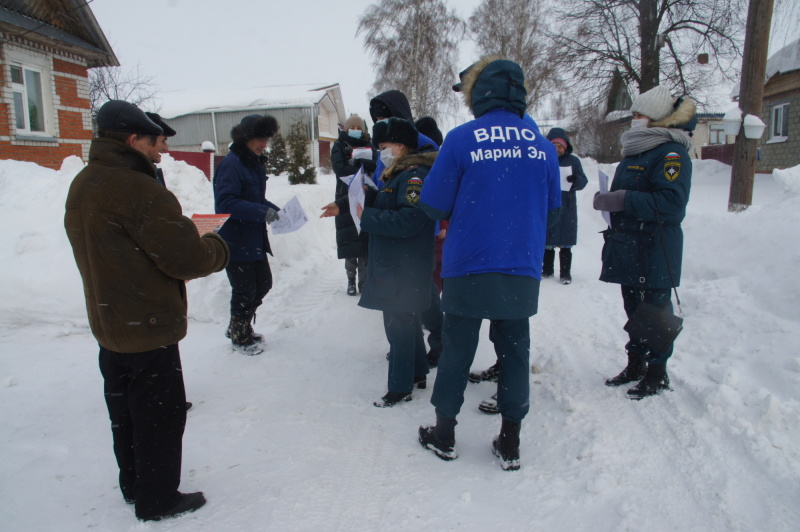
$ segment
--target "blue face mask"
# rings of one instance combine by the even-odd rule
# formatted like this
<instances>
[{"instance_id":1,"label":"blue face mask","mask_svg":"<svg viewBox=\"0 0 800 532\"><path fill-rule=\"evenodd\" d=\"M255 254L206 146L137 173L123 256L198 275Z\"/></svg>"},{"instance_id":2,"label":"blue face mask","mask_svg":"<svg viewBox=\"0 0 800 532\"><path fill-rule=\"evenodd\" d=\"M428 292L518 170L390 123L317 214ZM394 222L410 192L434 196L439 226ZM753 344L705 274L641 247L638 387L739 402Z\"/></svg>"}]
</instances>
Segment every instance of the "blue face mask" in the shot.
<instances>
[{"instance_id":1,"label":"blue face mask","mask_svg":"<svg viewBox=\"0 0 800 532\"><path fill-rule=\"evenodd\" d=\"M361 138L363 133L361 130L355 129L351 129L349 130L348 131L348 135L353 138L357 139Z\"/></svg>"}]
</instances>

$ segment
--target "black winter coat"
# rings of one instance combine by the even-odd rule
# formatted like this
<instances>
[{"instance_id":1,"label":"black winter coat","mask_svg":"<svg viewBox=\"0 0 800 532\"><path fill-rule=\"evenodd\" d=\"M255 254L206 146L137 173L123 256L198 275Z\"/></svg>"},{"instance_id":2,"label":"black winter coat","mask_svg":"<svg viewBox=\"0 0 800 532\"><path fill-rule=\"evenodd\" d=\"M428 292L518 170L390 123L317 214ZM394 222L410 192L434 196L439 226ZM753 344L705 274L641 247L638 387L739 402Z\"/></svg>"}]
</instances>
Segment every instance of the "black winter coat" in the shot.
<instances>
[{"instance_id":1,"label":"black winter coat","mask_svg":"<svg viewBox=\"0 0 800 532\"><path fill-rule=\"evenodd\" d=\"M569 191L562 191L562 207L560 215L556 223L547 230L546 246L563 247L575 246L577 242L578 214L577 209L577 197L576 192L585 188L588 183L588 179L583 171L580 160L573 153L573 148L566 132L560 128L552 128L547 136L548 140L556 138L562 138L568 143L564 154L558 159L560 167L571 167L575 179Z\"/></svg>"},{"instance_id":2,"label":"black winter coat","mask_svg":"<svg viewBox=\"0 0 800 532\"><path fill-rule=\"evenodd\" d=\"M336 182L335 201L348 195L348 186L339 178L354 175L362 164L367 173L372 174L375 168L375 161L377 154L370 144L368 138L357 139L349 136L346 131L341 131L338 140L334 142L331 153L331 159L332 167L337 178ZM337 255L339 259L367 257L367 237L365 233L358 234L350 213L336 216L335 221L337 249ZM353 148L370 148L372 152L372 160L364 160L358 165L350 164Z\"/></svg>"}]
</instances>

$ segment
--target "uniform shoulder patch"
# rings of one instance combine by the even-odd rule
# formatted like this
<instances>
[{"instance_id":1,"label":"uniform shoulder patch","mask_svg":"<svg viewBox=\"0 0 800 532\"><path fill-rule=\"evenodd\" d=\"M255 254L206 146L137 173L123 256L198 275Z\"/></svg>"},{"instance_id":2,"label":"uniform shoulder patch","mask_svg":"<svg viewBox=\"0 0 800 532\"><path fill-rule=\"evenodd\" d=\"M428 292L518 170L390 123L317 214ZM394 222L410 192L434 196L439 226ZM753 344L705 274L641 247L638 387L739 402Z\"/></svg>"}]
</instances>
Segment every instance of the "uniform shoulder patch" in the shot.
<instances>
[{"instance_id":1,"label":"uniform shoulder patch","mask_svg":"<svg viewBox=\"0 0 800 532\"><path fill-rule=\"evenodd\" d=\"M680 160L681 157L679 153L674 152L670 152L665 156L665 160L667 161L671 161Z\"/></svg>"},{"instance_id":2,"label":"uniform shoulder patch","mask_svg":"<svg viewBox=\"0 0 800 532\"><path fill-rule=\"evenodd\" d=\"M676 180L679 176L681 171L681 164L679 160L666 160L664 166L664 175L667 180L671 182Z\"/></svg>"},{"instance_id":3,"label":"uniform shoulder patch","mask_svg":"<svg viewBox=\"0 0 800 532\"><path fill-rule=\"evenodd\" d=\"M407 184L405 196L407 203L414 205L418 203L420 198L423 181L417 177L412 177L408 179Z\"/></svg>"}]
</instances>

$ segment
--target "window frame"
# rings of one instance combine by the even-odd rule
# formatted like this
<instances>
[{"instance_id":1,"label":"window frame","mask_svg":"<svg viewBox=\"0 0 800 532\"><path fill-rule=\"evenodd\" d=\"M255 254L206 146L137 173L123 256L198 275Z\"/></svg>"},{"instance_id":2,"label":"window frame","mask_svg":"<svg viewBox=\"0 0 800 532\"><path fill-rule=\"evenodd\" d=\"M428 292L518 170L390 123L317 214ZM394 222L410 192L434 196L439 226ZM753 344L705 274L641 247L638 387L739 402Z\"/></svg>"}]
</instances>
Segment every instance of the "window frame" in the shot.
<instances>
[{"instance_id":1,"label":"window frame","mask_svg":"<svg viewBox=\"0 0 800 532\"><path fill-rule=\"evenodd\" d=\"M770 107L770 118L769 129L770 133L768 142L771 143L783 142L787 141L789 137L788 126L788 118L790 103L788 102L784 102ZM780 122L780 134L775 134L777 122ZM780 117L776 120L776 116ZM784 125L786 129L783 130Z\"/></svg>"},{"instance_id":2,"label":"window frame","mask_svg":"<svg viewBox=\"0 0 800 532\"><path fill-rule=\"evenodd\" d=\"M11 100L13 125L13 129L18 137L39 138L47 139L53 137L53 116L54 110L52 102L50 86L52 82L48 62L18 51L8 51L8 78L12 96ZM29 83L32 76L38 76L38 88L41 111L41 130L32 130ZM18 126L19 110L18 106L20 99L22 103L21 115L24 122L23 127ZM13 69L19 69L22 83L14 81Z\"/></svg>"}]
</instances>

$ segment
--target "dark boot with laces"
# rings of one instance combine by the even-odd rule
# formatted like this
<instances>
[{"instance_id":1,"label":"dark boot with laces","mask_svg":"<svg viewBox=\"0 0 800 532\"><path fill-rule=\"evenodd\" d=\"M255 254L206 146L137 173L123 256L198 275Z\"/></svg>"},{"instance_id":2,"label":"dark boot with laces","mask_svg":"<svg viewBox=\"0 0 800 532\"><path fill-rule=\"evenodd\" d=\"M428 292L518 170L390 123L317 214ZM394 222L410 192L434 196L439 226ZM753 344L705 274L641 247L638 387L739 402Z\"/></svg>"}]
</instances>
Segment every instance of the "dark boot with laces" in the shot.
<instances>
[{"instance_id":1,"label":"dark boot with laces","mask_svg":"<svg viewBox=\"0 0 800 532\"><path fill-rule=\"evenodd\" d=\"M605 383L607 386L614 387L620 386L631 382L635 382L640 380L644 377L647 370L647 365L644 354L635 354L628 352L628 364L619 375L613 378L606 380Z\"/></svg>"},{"instance_id":2,"label":"dark boot with laces","mask_svg":"<svg viewBox=\"0 0 800 532\"><path fill-rule=\"evenodd\" d=\"M670 384L666 369L666 364L655 364L651 363L648 367L644 378L635 386L627 391L628 397L633 400L640 400L646 397L659 394L662 390L670 390L669 384Z\"/></svg>"},{"instance_id":3,"label":"dark boot with laces","mask_svg":"<svg viewBox=\"0 0 800 532\"><path fill-rule=\"evenodd\" d=\"M508 471L520 469L520 461L519 450L520 440L519 436L521 427L521 423L516 423L503 419L502 422L500 434L493 440L492 447L493 454L499 458L502 469Z\"/></svg>"},{"instance_id":4,"label":"dark boot with laces","mask_svg":"<svg viewBox=\"0 0 800 532\"><path fill-rule=\"evenodd\" d=\"M495 364L483 371L476 373L471 372L468 378L470 382L477 383L484 381L497 382L499 375L499 363L495 363Z\"/></svg>"},{"instance_id":5,"label":"dark boot with laces","mask_svg":"<svg viewBox=\"0 0 800 532\"><path fill-rule=\"evenodd\" d=\"M455 445L454 428L457 423L456 419L444 417L437 413L437 421L435 426L419 426L419 443L426 449L431 451L442 460L448 461L456 459L458 456L454 447Z\"/></svg>"},{"instance_id":6,"label":"dark boot with laces","mask_svg":"<svg viewBox=\"0 0 800 532\"><path fill-rule=\"evenodd\" d=\"M357 292L355 279L350 279L348 282L347 290L347 294L351 296L353 296L357 295Z\"/></svg>"},{"instance_id":7,"label":"dark boot with laces","mask_svg":"<svg viewBox=\"0 0 800 532\"><path fill-rule=\"evenodd\" d=\"M236 316L232 316L229 328L231 332L231 340L236 351L242 354L250 356L257 355L263 352L263 348L259 344L252 336L252 329L250 325L250 318Z\"/></svg>"}]
</instances>

